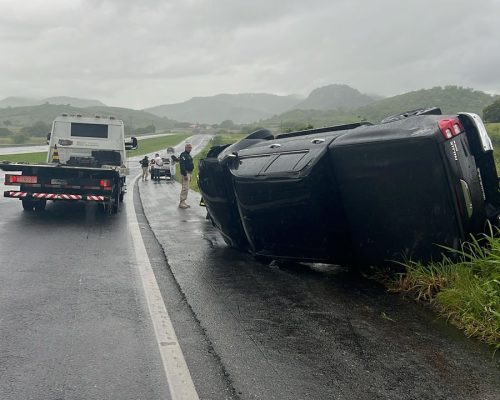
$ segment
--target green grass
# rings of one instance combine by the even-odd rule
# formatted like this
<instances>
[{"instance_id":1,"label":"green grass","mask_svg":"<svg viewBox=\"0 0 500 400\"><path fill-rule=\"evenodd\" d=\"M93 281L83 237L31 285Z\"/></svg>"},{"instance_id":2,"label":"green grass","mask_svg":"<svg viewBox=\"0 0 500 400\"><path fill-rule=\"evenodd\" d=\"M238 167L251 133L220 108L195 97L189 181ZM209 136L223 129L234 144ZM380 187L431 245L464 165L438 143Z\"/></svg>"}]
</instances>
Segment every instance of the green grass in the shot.
<instances>
[{"instance_id":1,"label":"green grass","mask_svg":"<svg viewBox=\"0 0 500 400\"><path fill-rule=\"evenodd\" d=\"M496 165L498 170L500 171L500 123L489 123L485 125L488 133L492 141L493 146L494 150L494 156Z\"/></svg>"},{"instance_id":2,"label":"green grass","mask_svg":"<svg viewBox=\"0 0 500 400\"><path fill-rule=\"evenodd\" d=\"M140 140L138 149L132 150L127 151L127 156L130 157L138 156L146 154L149 155L155 152L157 152L168 147L174 146L178 144L187 138L190 134L174 134L174 135Z\"/></svg>"},{"instance_id":3,"label":"green grass","mask_svg":"<svg viewBox=\"0 0 500 400\"><path fill-rule=\"evenodd\" d=\"M47 152L38 152L36 153L28 153L14 154L10 154L4 155L0 154L0 161L18 162L31 163L46 163Z\"/></svg>"},{"instance_id":4,"label":"green grass","mask_svg":"<svg viewBox=\"0 0 500 400\"><path fill-rule=\"evenodd\" d=\"M139 156L144 154L148 154L159 151L168 147L177 145L188 137L188 134L177 134L170 136L162 136L162 137L146 139L139 141L139 147L135 150L127 151L127 157ZM31 163L44 163L46 160L47 152L12 154L1 155L1 148L0 150L0 161L20 162Z\"/></svg>"},{"instance_id":5,"label":"green grass","mask_svg":"<svg viewBox=\"0 0 500 400\"><path fill-rule=\"evenodd\" d=\"M21 146L42 145L46 144L46 138L44 137L28 137L25 142L21 143L15 143L14 140L14 136L10 136L6 137L0 137L0 153L1 151L1 147Z\"/></svg>"},{"instance_id":6,"label":"green grass","mask_svg":"<svg viewBox=\"0 0 500 400\"><path fill-rule=\"evenodd\" d=\"M499 228L492 228L490 233L464 244L462 250L458 251L450 250L458 257L458 261L453 261L445 256L441 262L436 262L425 265L420 263L412 262L405 264L406 270L392 286L393 291L409 294L418 300L429 302L439 314L445 317L452 323L464 331L467 336L478 338L500 350L500 241L498 237L500 233Z\"/></svg>"}]
</instances>

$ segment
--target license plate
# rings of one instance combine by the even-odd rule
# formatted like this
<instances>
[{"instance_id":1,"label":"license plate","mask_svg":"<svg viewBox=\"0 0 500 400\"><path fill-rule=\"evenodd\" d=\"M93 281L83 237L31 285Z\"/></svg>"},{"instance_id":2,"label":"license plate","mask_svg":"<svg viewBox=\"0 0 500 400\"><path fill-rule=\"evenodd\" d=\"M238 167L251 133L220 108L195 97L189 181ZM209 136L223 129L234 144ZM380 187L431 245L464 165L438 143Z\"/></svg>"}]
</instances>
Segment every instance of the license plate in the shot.
<instances>
[{"instance_id":1,"label":"license plate","mask_svg":"<svg viewBox=\"0 0 500 400\"><path fill-rule=\"evenodd\" d=\"M62 179L51 179L51 184L56 185L66 185L67 183L67 181Z\"/></svg>"}]
</instances>

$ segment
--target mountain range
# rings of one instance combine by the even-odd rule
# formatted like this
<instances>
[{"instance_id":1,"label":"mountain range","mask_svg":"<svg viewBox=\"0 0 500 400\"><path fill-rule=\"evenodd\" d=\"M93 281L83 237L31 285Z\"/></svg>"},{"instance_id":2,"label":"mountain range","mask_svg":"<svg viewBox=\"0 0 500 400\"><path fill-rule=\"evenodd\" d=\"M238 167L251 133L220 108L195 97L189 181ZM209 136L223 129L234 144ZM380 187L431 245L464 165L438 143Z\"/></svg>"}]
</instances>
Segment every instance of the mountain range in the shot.
<instances>
[{"instance_id":1,"label":"mountain range","mask_svg":"<svg viewBox=\"0 0 500 400\"><path fill-rule=\"evenodd\" d=\"M219 123L225 120L230 120L238 124L246 124L266 119L278 114L294 109L317 109L321 110L334 109L341 109L347 111L375 102L376 97L363 94L347 85L333 84L313 90L307 98L303 99L296 95L282 96L262 93L254 94L250 93L244 94L220 94L208 97L195 97L182 103L167 104L144 109L146 111L159 116L180 121L186 121L204 123Z\"/></svg>"},{"instance_id":2,"label":"mountain range","mask_svg":"<svg viewBox=\"0 0 500 400\"><path fill-rule=\"evenodd\" d=\"M91 116L96 115L107 116L112 115L124 122L126 129L133 129L150 125L154 125L157 129L169 129L175 127L175 122L146 112L142 110L135 110L124 108L103 106L87 107L76 107L68 105L57 105L45 103L41 105L0 108L0 127L8 127L15 126L20 127L27 126L31 126L40 121L50 124L59 115L63 113L70 114L80 114L86 116Z\"/></svg>"},{"instance_id":3,"label":"mountain range","mask_svg":"<svg viewBox=\"0 0 500 400\"><path fill-rule=\"evenodd\" d=\"M99 100L89 99L83 99L71 97L63 96L58 96L56 97L50 97L42 99L27 98L21 97L8 97L0 101L0 108L15 107L21 107L34 106L46 104L59 105L67 105L75 107L94 107L107 106Z\"/></svg>"},{"instance_id":4,"label":"mountain range","mask_svg":"<svg viewBox=\"0 0 500 400\"><path fill-rule=\"evenodd\" d=\"M162 105L145 109L146 111L159 116L180 121L185 121L214 124L219 123L225 120L230 120L236 123L241 124L249 123L270 117L283 112L292 108L301 100L295 96L281 96L272 94L256 93L258 94L249 93L247 94L220 94L208 97L194 97L187 101L180 103Z\"/></svg>"},{"instance_id":5,"label":"mountain range","mask_svg":"<svg viewBox=\"0 0 500 400\"><path fill-rule=\"evenodd\" d=\"M39 121L49 122L61 112L88 114L114 115L118 118L123 119L125 124L134 127L141 127L151 124L165 129L175 126L186 126L191 123L216 124L229 120L237 124L250 124L279 129L286 129L303 124L311 124L315 127L366 120L374 123L388 116L419 108L440 107L445 114L467 111L481 115L483 109L493 103L500 96L458 86L434 87L430 89L423 89L385 98L379 96L364 94L347 85L336 84L314 89L305 99L295 95L283 96L263 93L223 94L207 97L196 97L181 103L160 105L142 110L133 110L125 108L108 107L98 100L81 99L70 97L52 97L40 100L16 97L11 97L0 101L0 125L4 121L22 126Z\"/></svg>"}]
</instances>

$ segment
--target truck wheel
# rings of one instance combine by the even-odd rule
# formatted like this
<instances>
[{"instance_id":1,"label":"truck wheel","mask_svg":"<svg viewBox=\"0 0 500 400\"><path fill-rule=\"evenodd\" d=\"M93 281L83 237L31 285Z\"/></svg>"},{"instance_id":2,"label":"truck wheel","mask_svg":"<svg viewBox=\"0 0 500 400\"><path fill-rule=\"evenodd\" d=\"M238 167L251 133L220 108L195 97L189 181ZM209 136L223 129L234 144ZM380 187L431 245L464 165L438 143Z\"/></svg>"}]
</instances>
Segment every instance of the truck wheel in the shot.
<instances>
[{"instance_id":1,"label":"truck wheel","mask_svg":"<svg viewBox=\"0 0 500 400\"><path fill-rule=\"evenodd\" d=\"M46 200L44 199L42 200L41 200L34 202L34 210L38 212L44 211L46 207Z\"/></svg>"},{"instance_id":2,"label":"truck wheel","mask_svg":"<svg viewBox=\"0 0 500 400\"><path fill-rule=\"evenodd\" d=\"M115 214L118 213L119 208L120 204L120 198L121 196L118 192L113 198L110 203L110 212L111 214Z\"/></svg>"},{"instance_id":3,"label":"truck wheel","mask_svg":"<svg viewBox=\"0 0 500 400\"><path fill-rule=\"evenodd\" d=\"M27 211L33 211L34 204L32 200L26 199L22 199L22 205L24 210Z\"/></svg>"}]
</instances>

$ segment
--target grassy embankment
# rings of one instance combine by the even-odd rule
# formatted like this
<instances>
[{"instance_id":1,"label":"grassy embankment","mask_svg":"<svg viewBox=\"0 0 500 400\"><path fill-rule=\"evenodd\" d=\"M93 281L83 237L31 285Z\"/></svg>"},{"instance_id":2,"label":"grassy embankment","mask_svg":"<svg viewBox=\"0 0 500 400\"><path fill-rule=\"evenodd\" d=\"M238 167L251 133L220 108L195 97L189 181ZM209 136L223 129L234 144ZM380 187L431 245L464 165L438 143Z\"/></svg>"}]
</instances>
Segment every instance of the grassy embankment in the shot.
<instances>
[{"instance_id":1,"label":"grassy embankment","mask_svg":"<svg viewBox=\"0 0 500 400\"><path fill-rule=\"evenodd\" d=\"M44 137L29 137L24 141L21 143L14 143L16 142L12 139L16 138L13 136L11 137L1 137L0 140L0 153L2 147L21 146L42 145L46 144L46 138Z\"/></svg>"},{"instance_id":2,"label":"grassy embankment","mask_svg":"<svg viewBox=\"0 0 500 400\"><path fill-rule=\"evenodd\" d=\"M464 331L467 336L477 338L493 346L496 350L500 349L500 230L492 228L490 233L466 243L460 252L455 252L458 257L459 262L453 262L448 258L426 265L419 263L410 262L405 265L406 271L390 286L393 291L409 294L418 300L428 302L439 314ZM500 159L500 124L488 124L487 128L495 149L495 158L499 171Z\"/></svg>"},{"instance_id":3,"label":"grassy embankment","mask_svg":"<svg viewBox=\"0 0 500 400\"><path fill-rule=\"evenodd\" d=\"M139 141L139 147L135 150L131 150L127 151L127 156L131 157L143 155L154 156L154 153L159 151L159 149L165 149L168 147L174 146L178 144L191 135L184 133L180 133L169 136L163 136L155 138L145 139Z\"/></svg>"},{"instance_id":4,"label":"grassy embankment","mask_svg":"<svg viewBox=\"0 0 500 400\"><path fill-rule=\"evenodd\" d=\"M127 156L129 157L138 156L146 154L151 154L159 149L163 149L167 147L176 145L180 142L187 138L190 134L176 134L169 136L165 136L154 138L146 139L139 141L139 149L127 151ZM0 161L20 162L33 163L44 163L46 160L46 152L11 154L2 155L0 147Z\"/></svg>"}]
</instances>

